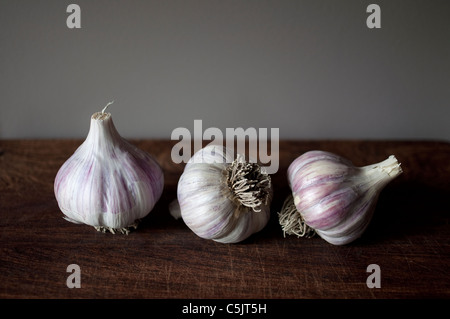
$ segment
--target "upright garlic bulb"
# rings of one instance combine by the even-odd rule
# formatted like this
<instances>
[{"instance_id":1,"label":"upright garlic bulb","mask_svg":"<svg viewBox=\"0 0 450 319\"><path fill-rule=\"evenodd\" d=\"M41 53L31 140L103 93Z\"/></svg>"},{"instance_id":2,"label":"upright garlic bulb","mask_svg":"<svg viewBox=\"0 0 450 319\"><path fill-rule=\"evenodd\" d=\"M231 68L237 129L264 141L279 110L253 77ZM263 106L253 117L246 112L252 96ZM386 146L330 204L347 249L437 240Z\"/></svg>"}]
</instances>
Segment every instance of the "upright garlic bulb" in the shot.
<instances>
[{"instance_id":1,"label":"upright garlic bulb","mask_svg":"<svg viewBox=\"0 0 450 319\"><path fill-rule=\"evenodd\" d=\"M310 151L295 159L288 168L288 179L292 192L292 197L288 197L279 215L279 221L285 234L295 234L301 237L308 237L316 233L331 244L342 245L349 243L361 236L369 224L373 214L379 194L385 186L402 172L400 165L394 155L379 163L362 167L356 167L348 160L332 153L321 151Z\"/></svg>"},{"instance_id":2,"label":"upright garlic bulb","mask_svg":"<svg viewBox=\"0 0 450 319\"><path fill-rule=\"evenodd\" d=\"M162 170L152 156L134 146L120 136L115 127L110 113L104 113L108 105L100 112L94 113L91 118L89 134L86 139L70 158L64 163L57 173L54 184L54 191L59 207L69 221L76 223L82 223L93 226L98 230L116 232L129 233L129 227L136 228L137 222L150 212L162 194L164 179Z\"/></svg>"},{"instance_id":3,"label":"upright garlic bulb","mask_svg":"<svg viewBox=\"0 0 450 319\"><path fill-rule=\"evenodd\" d=\"M270 204L272 197L271 177L261 170L260 166L255 163L246 163L240 155L235 160L230 152L226 147L209 145L195 153L186 165L183 173L178 183L177 195L179 207L172 205L171 213L175 218L177 214L175 207L179 209L183 220L190 229L201 238L208 239L223 243L236 243L263 229L266 225L270 216Z\"/></svg>"}]
</instances>

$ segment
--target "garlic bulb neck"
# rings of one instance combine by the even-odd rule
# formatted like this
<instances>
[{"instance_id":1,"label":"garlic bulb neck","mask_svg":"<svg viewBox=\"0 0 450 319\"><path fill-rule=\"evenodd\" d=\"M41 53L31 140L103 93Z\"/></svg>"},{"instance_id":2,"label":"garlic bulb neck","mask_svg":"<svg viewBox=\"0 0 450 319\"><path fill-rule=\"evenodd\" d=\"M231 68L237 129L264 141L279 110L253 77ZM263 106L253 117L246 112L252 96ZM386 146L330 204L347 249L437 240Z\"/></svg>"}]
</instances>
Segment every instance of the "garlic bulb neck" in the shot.
<instances>
[{"instance_id":1,"label":"garlic bulb neck","mask_svg":"<svg viewBox=\"0 0 450 319\"><path fill-rule=\"evenodd\" d=\"M366 182L365 187L368 189L372 187L382 188L386 186L386 185L400 174L402 173L401 165L393 154L390 157L383 161L379 163L374 164L365 166L360 168L361 175L365 176L364 181Z\"/></svg>"},{"instance_id":2,"label":"garlic bulb neck","mask_svg":"<svg viewBox=\"0 0 450 319\"><path fill-rule=\"evenodd\" d=\"M269 175L261 170L261 168L258 164L245 162L242 156L238 156L226 169L227 175L227 183L233 197L233 201L237 203L238 208L237 213L241 211L240 207L244 206L250 208L255 212L261 212L261 205L266 205L269 199L271 186L271 181Z\"/></svg>"},{"instance_id":3,"label":"garlic bulb neck","mask_svg":"<svg viewBox=\"0 0 450 319\"><path fill-rule=\"evenodd\" d=\"M87 138L83 144L88 144L92 147L96 147L103 148L108 147L108 142L113 141L117 144L121 145L124 140L122 138L118 132L115 126L110 113L95 112L91 117L90 128Z\"/></svg>"}]
</instances>

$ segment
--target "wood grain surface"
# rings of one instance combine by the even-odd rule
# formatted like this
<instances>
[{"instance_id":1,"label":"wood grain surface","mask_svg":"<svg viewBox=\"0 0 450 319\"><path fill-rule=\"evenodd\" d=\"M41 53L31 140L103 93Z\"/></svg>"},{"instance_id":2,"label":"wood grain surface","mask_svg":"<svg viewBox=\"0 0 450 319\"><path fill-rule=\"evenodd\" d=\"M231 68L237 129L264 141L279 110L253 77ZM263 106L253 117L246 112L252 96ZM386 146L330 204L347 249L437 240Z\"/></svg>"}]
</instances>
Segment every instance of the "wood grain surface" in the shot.
<instances>
[{"instance_id":1,"label":"wood grain surface","mask_svg":"<svg viewBox=\"0 0 450 319\"><path fill-rule=\"evenodd\" d=\"M162 197L152 212L143 220L138 229L127 235L102 233L89 226L70 223L63 219L53 193L53 182L58 169L83 140L0 140L0 298L262 298L266 299L339 298L450 298L450 244L449 240L450 186L450 143L435 141L280 141L280 169L272 178L275 192L272 204L272 216L266 228L240 244L222 244L199 238L180 220L176 220L169 214L168 206L176 197L177 182L184 168L184 164L174 164L169 155L175 142L164 140L131 140L133 144L153 155L163 167L166 182ZM302 239L291 236L284 238L276 215L290 191L286 179L286 170L291 161L303 153L315 149L330 151L346 157L358 166L376 163L394 154L402 164L403 174L386 187L381 194L372 223L361 238L347 246L333 246L320 238ZM81 289L68 288L65 281L70 274L66 270L69 264L78 264L81 270ZM368 288L366 282L368 275L367 266L375 263L381 268L381 288Z\"/></svg>"}]
</instances>

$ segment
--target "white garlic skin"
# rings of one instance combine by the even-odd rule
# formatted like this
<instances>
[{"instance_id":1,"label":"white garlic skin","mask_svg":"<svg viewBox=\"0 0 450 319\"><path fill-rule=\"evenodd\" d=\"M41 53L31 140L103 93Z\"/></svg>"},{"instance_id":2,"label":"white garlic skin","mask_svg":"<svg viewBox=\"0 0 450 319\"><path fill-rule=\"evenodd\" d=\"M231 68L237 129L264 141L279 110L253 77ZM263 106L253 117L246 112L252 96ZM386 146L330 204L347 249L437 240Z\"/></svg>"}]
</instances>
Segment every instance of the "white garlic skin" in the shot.
<instances>
[{"instance_id":1,"label":"white garlic skin","mask_svg":"<svg viewBox=\"0 0 450 319\"><path fill-rule=\"evenodd\" d=\"M321 151L310 151L302 155L292 162L288 169L288 179L292 192L296 208L308 226L314 229L317 234L331 244L338 245L348 244L361 236L369 224L373 214L379 194L385 186L402 172L400 165L393 155L379 163L362 167L356 167L348 160L332 153Z\"/></svg>"},{"instance_id":2,"label":"white garlic skin","mask_svg":"<svg viewBox=\"0 0 450 319\"><path fill-rule=\"evenodd\" d=\"M236 215L237 203L233 201L230 189L225 181L225 174L226 168L233 160L233 156L227 148L220 146L209 145L194 154L194 155L186 165L183 173L178 183L177 196L181 216L186 225L199 237L223 243L235 243L243 241L251 235L263 229L266 225L270 217L270 201L266 204L260 206L261 211L255 212L249 207L240 207L241 211Z\"/></svg>"},{"instance_id":3,"label":"white garlic skin","mask_svg":"<svg viewBox=\"0 0 450 319\"><path fill-rule=\"evenodd\" d=\"M121 229L132 225L138 220L144 217L151 211L163 192L164 178L162 169L152 156L134 146L120 136L115 127L110 113L97 113L92 115L89 133L86 139L69 159L62 166L57 173L54 184L54 190L58 205L69 221L86 224L96 227L104 227L110 229Z\"/></svg>"}]
</instances>

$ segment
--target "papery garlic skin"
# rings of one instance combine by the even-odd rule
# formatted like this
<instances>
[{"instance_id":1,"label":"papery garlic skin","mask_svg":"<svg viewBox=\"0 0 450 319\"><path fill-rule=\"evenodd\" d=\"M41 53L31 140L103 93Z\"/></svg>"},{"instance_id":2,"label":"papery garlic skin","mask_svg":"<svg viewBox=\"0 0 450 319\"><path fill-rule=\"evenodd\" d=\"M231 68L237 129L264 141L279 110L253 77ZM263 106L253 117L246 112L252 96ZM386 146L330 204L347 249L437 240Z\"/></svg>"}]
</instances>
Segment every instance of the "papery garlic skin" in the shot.
<instances>
[{"instance_id":1,"label":"papery garlic skin","mask_svg":"<svg viewBox=\"0 0 450 319\"><path fill-rule=\"evenodd\" d=\"M305 224L315 230L318 235L330 243L336 245L348 244L361 236L368 226L371 220L378 198L379 194L384 187L402 172L400 165L394 155L379 163L362 167L355 167L349 160L332 153L321 151L311 151L302 155L292 162L287 173L295 206ZM280 212L280 221L284 212ZM285 215L283 220L287 220ZM294 224L290 222L290 227Z\"/></svg>"},{"instance_id":2,"label":"papery garlic skin","mask_svg":"<svg viewBox=\"0 0 450 319\"><path fill-rule=\"evenodd\" d=\"M209 145L195 153L186 166L178 183L177 196L181 216L186 225L199 237L223 243L236 243L242 241L265 227L270 217L270 203L272 196L272 188L269 184L266 201L254 209L240 205L233 194L227 182L227 169L234 160L231 152L226 148L221 146Z\"/></svg>"},{"instance_id":3,"label":"papery garlic skin","mask_svg":"<svg viewBox=\"0 0 450 319\"><path fill-rule=\"evenodd\" d=\"M91 117L90 130L86 139L69 159L60 168L55 179L54 190L58 205L69 221L90 225L102 230L119 231L128 232L128 227L135 226L136 222L146 216L152 209L162 194L164 183L164 178L162 169L152 156L134 146L120 136L115 127L110 113L98 112Z\"/></svg>"}]
</instances>

